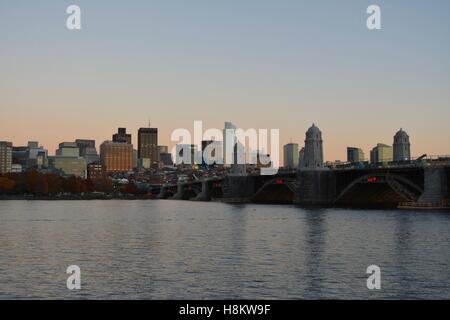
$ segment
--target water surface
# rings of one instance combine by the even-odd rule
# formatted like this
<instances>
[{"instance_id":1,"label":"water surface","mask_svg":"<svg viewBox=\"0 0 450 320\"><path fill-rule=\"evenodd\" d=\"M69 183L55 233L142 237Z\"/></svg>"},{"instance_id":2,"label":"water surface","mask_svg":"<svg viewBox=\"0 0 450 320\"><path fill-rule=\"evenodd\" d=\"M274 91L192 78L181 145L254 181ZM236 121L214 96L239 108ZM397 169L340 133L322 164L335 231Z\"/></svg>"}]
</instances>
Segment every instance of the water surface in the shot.
<instances>
[{"instance_id":1,"label":"water surface","mask_svg":"<svg viewBox=\"0 0 450 320\"><path fill-rule=\"evenodd\" d=\"M433 212L326 209L308 210L286 205L234 205L180 201L113 201L0 201L0 299L30 298L35 299L300 299L332 298L347 299L399 298L403 299L450 298L450 213ZM380 266L382 273L382 290L371 291L366 288L366 267L374 264ZM68 265L78 265L81 269L82 288L78 291L69 291L66 286Z\"/></svg>"}]
</instances>

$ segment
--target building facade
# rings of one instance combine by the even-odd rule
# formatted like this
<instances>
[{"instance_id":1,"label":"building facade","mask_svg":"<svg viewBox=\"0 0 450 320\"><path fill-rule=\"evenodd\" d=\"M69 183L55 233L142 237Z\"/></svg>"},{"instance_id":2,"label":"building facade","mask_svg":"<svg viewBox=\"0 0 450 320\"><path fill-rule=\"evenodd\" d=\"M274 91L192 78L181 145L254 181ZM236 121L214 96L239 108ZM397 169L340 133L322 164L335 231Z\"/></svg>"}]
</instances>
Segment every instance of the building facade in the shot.
<instances>
[{"instance_id":1,"label":"building facade","mask_svg":"<svg viewBox=\"0 0 450 320\"><path fill-rule=\"evenodd\" d=\"M85 159L86 163L88 164L96 162L99 162L100 159L96 149L96 144L95 140L83 139L78 139L74 141L79 149L79 156Z\"/></svg>"},{"instance_id":2,"label":"building facade","mask_svg":"<svg viewBox=\"0 0 450 320\"><path fill-rule=\"evenodd\" d=\"M360 163L365 161L365 155L362 149L354 147L348 147L347 150L347 162L352 163Z\"/></svg>"},{"instance_id":3,"label":"building facade","mask_svg":"<svg viewBox=\"0 0 450 320\"><path fill-rule=\"evenodd\" d=\"M409 161L411 160L410 143L410 139L408 134L402 129L401 129L395 134L394 138L393 147L393 161L396 162Z\"/></svg>"},{"instance_id":4,"label":"building facade","mask_svg":"<svg viewBox=\"0 0 450 320\"><path fill-rule=\"evenodd\" d=\"M323 145L322 134L319 128L313 124L306 133L305 146L304 154L303 159L302 169L318 169L323 168Z\"/></svg>"},{"instance_id":5,"label":"building facade","mask_svg":"<svg viewBox=\"0 0 450 320\"><path fill-rule=\"evenodd\" d=\"M133 171L133 145L128 143L108 141L106 141L101 144L100 149L100 154L101 164L105 167L106 172L111 173L128 173Z\"/></svg>"},{"instance_id":6,"label":"building facade","mask_svg":"<svg viewBox=\"0 0 450 320\"><path fill-rule=\"evenodd\" d=\"M140 128L138 131L138 159L150 159L151 164L159 162L158 151L158 128Z\"/></svg>"},{"instance_id":7,"label":"building facade","mask_svg":"<svg viewBox=\"0 0 450 320\"><path fill-rule=\"evenodd\" d=\"M11 172L12 168L12 143L4 141L0 141L0 174L6 174Z\"/></svg>"},{"instance_id":8,"label":"building facade","mask_svg":"<svg viewBox=\"0 0 450 320\"><path fill-rule=\"evenodd\" d=\"M132 138L131 134L127 134L126 129L127 128L118 128L118 132L112 136L113 140L113 142L118 142L130 144L132 143Z\"/></svg>"},{"instance_id":9,"label":"building facade","mask_svg":"<svg viewBox=\"0 0 450 320\"><path fill-rule=\"evenodd\" d=\"M290 169L297 169L297 168L299 164L299 145L295 143L290 143L285 145L283 149L284 153L283 152L284 158L284 167Z\"/></svg>"},{"instance_id":10,"label":"building facade","mask_svg":"<svg viewBox=\"0 0 450 320\"><path fill-rule=\"evenodd\" d=\"M370 162L373 164L385 164L393 161L393 147L385 144L380 143L372 149L370 155Z\"/></svg>"}]
</instances>

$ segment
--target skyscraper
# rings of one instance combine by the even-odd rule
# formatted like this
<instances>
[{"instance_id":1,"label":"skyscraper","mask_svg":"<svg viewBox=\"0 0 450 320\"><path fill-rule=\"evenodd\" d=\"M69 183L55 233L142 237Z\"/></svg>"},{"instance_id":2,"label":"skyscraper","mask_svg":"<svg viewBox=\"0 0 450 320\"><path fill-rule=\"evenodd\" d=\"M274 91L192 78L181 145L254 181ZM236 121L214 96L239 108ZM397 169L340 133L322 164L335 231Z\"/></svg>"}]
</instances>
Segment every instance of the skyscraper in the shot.
<instances>
[{"instance_id":1,"label":"skyscraper","mask_svg":"<svg viewBox=\"0 0 450 320\"><path fill-rule=\"evenodd\" d=\"M397 162L408 161L411 159L410 146L410 140L408 134L402 129L401 129L395 134L394 138L393 147L393 161Z\"/></svg>"},{"instance_id":2,"label":"skyscraper","mask_svg":"<svg viewBox=\"0 0 450 320\"><path fill-rule=\"evenodd\" d=\"M126 132L126 128L118 128L118 132L117 133L113 135L113 142L119 142L131 144L131 138L132 140L131 134L127 134Z\"/></svg>"},{"instance_id":3,"label":"skyscraper","mask_svg":"<svg viewBox=\"0 0 450 320\"><path fill-rule=\"evenodd\" d=\"M323 145L322 134L319 128L313 124L306 133L305 145L304 158L303 169L314 169L323 168Z\"/></svg>"},{"instance_id":4,"label":"skyscraper","mask_svg":"<svg viewBox=\"0 0 450 320\"><path fill-rule=\"evenodd\" d=\"M299 161L299 145L295 143L289 143L284 146L284 167L290 169L295 169L298 167Z\"/></svg>"},{"instance_id":5,"label":"skyscraper","mask_svg":"<svg viewBox=\"0 0 450 320\"><path fill-rule=\"evenodd\" d=\"M158 162L158 128L140 128L138 131L138 159L150 159L151 164Z\"/></svg>"}]
</instances>

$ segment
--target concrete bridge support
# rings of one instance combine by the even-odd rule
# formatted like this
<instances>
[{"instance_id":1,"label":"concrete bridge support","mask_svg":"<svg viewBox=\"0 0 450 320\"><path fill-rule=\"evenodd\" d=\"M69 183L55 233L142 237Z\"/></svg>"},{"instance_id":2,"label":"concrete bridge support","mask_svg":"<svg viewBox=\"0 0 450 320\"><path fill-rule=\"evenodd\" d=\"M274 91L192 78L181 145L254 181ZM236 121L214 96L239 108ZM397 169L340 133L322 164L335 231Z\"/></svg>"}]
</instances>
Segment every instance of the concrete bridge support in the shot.
<instances>
[{"instance_id":1,"label":"concrete bridge support","mask_svg":"<svg viewBox=\"0 0 450 320\"><path fill-rule=\"evenodd\" d=\"M299 170L297 176L297 183L298 187L294 201L294 203L307 206L327 206L332 205L336 196L336 185L334 173L330 170L324 169L318 169L316 170Z\"/></svg>"},{"instance_id":2,"label":"concrete bridge support","mask_svg":"<svg viewBox=\"0 0 450 320\"><path fill-rule=\"evenodd\" d=\"M255 193L255 179L253 176L243 175L229 175L224 182L223 191L223 202L234 202L238 203L249 202Z\"/></svg>"},{"instance_id":3,"label":"concrete bridge support","mask_svg":"<svg viewBox=\"0 0 450 320\"><path fill-rule=\"evenodd\" d=\"M202 182L202 189L200 193L192 200L196 201L210 201L211 199L211 194L213 182L212 180L205 180L203 181Z\"/></svg>"},{"instance_id":4,"label":"concrete bridge support","mask_svg":"<svg viewBox=\"0 0 450 320\"><path fill-rule=\"evenodd\" d=\"M182 200L184 195L184 184L182 183L178 183L177 186L177 192L173 195L172 199L175 200Z\"/></svg>"},{"instance_id":5,"label":"concrete bridge support","mask_svg":"<svg viewBox=\"0 0 450 320\"><path fill-rule=\"evenodd\" d=\"M447 173L444 168L440 167L432 167L424 169L424 191L418 200L418 204L426 204L435 205L441 203L449 198L448 181Z\"/></svg>"}]
</instances>

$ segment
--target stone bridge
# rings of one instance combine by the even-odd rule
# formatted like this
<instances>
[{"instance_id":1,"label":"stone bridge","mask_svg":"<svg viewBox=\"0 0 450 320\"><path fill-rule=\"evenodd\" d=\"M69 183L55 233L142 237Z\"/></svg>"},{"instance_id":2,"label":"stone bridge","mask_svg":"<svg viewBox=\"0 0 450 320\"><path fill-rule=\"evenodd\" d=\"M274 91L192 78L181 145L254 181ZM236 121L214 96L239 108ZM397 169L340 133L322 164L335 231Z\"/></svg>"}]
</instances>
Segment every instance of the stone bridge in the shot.
<instances>
[{"instance_id":1,"label":"stone bridge","mask_svg":"<svg viewBox=\"0 0 450 320\"><path fill-rule=\"evenodd\" d=\"M418 206L441 205L449 201L450 166L400 166L391 168L323 170L307 170L296 172L281 172L274 176L248 175L231 175L221 178L215 178L165 185L161 189L159 198L170 199L204 201L217 201L241 203L294 203L306 206L391 207L397 207L403 203L409 203Z\"/></svg>"}]
</instances>

